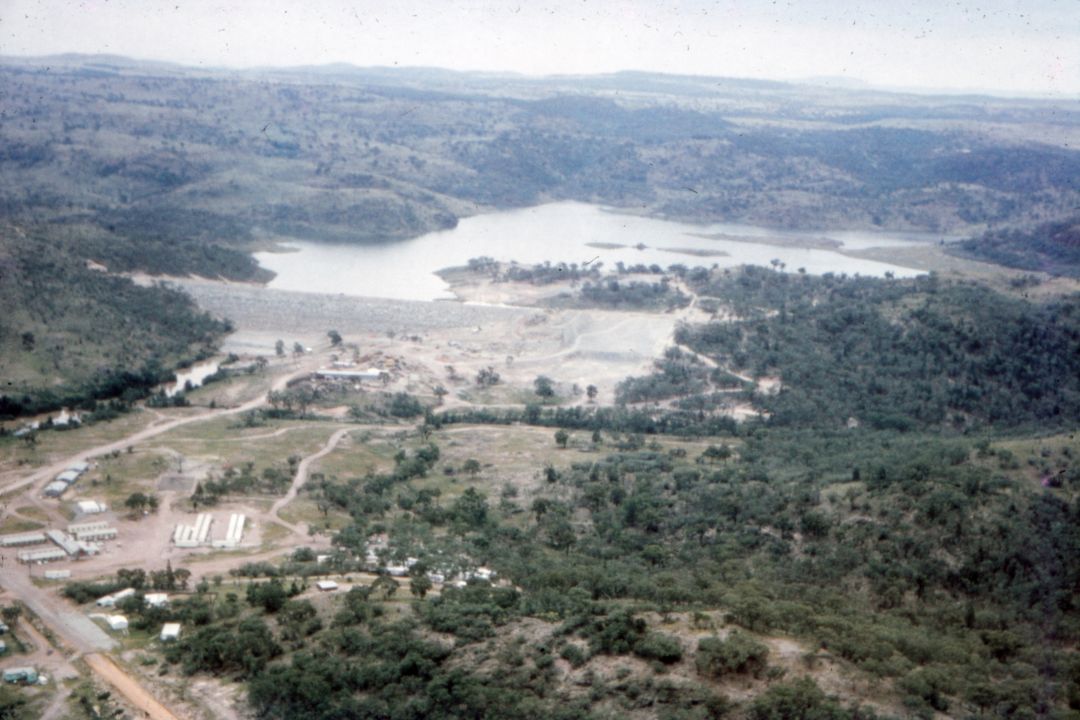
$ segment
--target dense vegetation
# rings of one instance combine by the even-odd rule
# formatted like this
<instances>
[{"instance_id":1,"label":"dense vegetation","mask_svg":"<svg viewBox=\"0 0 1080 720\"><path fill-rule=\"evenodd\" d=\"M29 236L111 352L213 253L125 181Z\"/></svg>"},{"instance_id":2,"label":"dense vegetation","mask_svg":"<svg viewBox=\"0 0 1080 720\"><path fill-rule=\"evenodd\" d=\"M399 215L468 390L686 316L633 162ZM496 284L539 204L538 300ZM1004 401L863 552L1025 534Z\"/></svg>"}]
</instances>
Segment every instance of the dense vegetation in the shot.
<instances>
[{"instance_id":1,"label":"dense vegetation","mask_svg":"<svg viewBox=\"0 0 1080 720\"><path fill-rule=\"evenodd\" d=\"M637 408L528 408L518 413L429 412L417 438L396 454L393 470L346 478L320 477L306 490L323 513L349 518L334 538L336 552L322 564L307 550L280 566L263 563L238 569L237 577L259 578L243 596L200 600L197 628L166 653L183 673L213 672L245 680L255 712L267 718L416 717L869 718L876 713L851 703L870 700L902 716L1072 718L1080 709L1080 606L1080 447L1071 435L1077 423L1077 320L1072 297L1041 306L931 276L905 281L806 276L761 269L732 272L685 271L683 280L744 319L683 329L654 376L624 386L651 399ZM558 427L552 447L571 455L568 465L541 467L525 501L516 487L492 485L486 470L451 467L440 450L442 423L467 421L530 423ZM296 598L310 575L355 572L369 565L369 537L377 532L388 536L382 563L413 562L408 578L380 577L326 603ZM871 695L836 699L818 687L818 667L869 679ZM770 411L767 418L735 425L708 397L738 394ZM770 650L777 634L799 639L805 656L795 664ZM745 377L778 375L780 392L758 391ZM427 573L473 577L466 585L434 587ZM710 436L704 443L662 437L667 430ZM481 564L497 571L495 584L474 575ZM747 700L733 700L733 688L752 688Z\"/></svg>"},{"instance_id":2,"label":"dense vegetation","mask_svg":"<svg viewBox=\"0 0 1080 720\"><path fill-rule=\"evenodd\" d=\"M681 328L676 337L680 343L717 361L721 367L758 377L777 375L782 385L778 392L754 392L745 395L771 414L770 424L800 427L839 427L850 421L882 428L959 427L1074 426L1080 417L1080 301L1074 297L1042 305L1012 299L976 285L940 283L933 275L907 281L791 275L758 268L726 273L692 273L688 277L698 292L726 299L744 320ZM663 372L633 385L669 386L675 370L663 365ZM677 366L690 375L696 366L685 360ZM706 375L698 364L697 377Z\"/></svg>"},{"instance_id":3,"label":"dense vegetation","mask_svg":"<svg viewBox=\"0 0 1080 720\"><path fill-rule=\"evenodd\" d=\"M626 712L651 717L861 717L824 696L813 683L787 678L758 637L778 633L804 638L814 663L837 663L882 680L882 697L895 697L908 714L929 717L933 709L969 717L1067 717L1063 708L1080 705L1080 667L1070 649L1080 636L1075 590L1080 580L1080 473L1073 444L1048 444L1029 456L1005 448L1013 443L879 430L800 431L759 426L691 455L677 445L581 454L568 471L553 473L526 507L505 492L497 501L471 485L453 500L442 500L426 477L440 464L437 442L398 456L396 470L316 490L354 519L337 537L338 555L314 573L356 570L370 532L389 532L388 559L420 558L410 579L383 578L318 611L292 599L288 578L251 585L246 597L254 613L222 600L168 655L185 672L217 672L249 680L251 702L264 717L603 717ZM497 587L480 580L427 597L422 573L462 571L481 563L497 569L511 584ZM670 614L726 630L689 643L664 626ZM636 658L641 668L614 681L593 662L605 658ZM760 685L755 700L737 708L721 689L730 681ZM402 582L412 587L413 608L393 600ZM291 562L283 572L305 577L304 562ZM1042 489L1031 477L1055 478ZM587 678L587 693L571 689Z\"/></svg>"},{"instance_id":4,"label":"dense vegetation","mask_svg":"<svg viewBox=\"0 0 1080 720\"><path fill-rule=\"evenodd\" d=\"M124 278L89 269L84 261L47 237L8 228L13 232L0 241L0 305L6 309L0 319L0 375L6 384L0 390L0 418L54 410L66 406L92 411L100 399L117 398L127 401L146 396L154 386L173 377L172 367L208 353L228 325L198 311L190 298L180 292L159 287L141 287Z\"/></svg>"},{"instance_id":5,"label":"dense vegetation","mask_svg":"<svg viewBox=\"0 0 1080 720\"><path fill-rule=\"evenodd\" d=\"M1014 228L990 231L962 242L957 246L960 251L969 256L1012 267L1080 278L1080 218L1073 217L1064 221L1045 223L1028 230Z\"/></svg>"}]
</instances>

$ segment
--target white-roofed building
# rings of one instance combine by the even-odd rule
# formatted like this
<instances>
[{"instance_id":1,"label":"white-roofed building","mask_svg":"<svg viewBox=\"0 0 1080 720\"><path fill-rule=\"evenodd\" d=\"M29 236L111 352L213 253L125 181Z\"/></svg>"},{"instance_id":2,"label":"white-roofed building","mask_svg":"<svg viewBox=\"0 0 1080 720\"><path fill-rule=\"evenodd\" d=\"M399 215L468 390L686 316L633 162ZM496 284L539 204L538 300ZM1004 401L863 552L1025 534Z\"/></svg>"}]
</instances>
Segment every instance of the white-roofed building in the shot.
<instances>
[{"instance_id":1,"label":"white-roofed building","mask_svg":"<svg viewBox=\"0 0 1080 720\"><path fill-rule=\"evenodd\" d=\"M99 502L90 500L76 501L76 509L79 514L95 514L102 513L107 511L107 506Z\"/></svg>"}]
</instances>

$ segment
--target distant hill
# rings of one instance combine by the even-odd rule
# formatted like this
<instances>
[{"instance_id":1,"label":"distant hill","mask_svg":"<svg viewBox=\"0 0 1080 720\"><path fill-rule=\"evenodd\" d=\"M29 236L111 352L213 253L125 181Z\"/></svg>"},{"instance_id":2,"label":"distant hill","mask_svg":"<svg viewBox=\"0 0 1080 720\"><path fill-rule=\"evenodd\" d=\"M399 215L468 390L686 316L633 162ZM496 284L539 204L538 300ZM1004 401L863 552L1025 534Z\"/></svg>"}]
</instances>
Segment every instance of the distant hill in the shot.
<instances>
[{"instance_id":1,"label":"distant hill","mask_svg":"<svg viewBox=\"0 0 1080 720\"><path fill-rule=\"evenodd\" d=\"M959 243L956 247L965 255L1020 269L1045 272L1056 275L1080 277L1080 215L1061 221L1042 224L1032 229L1007 229L991 231Z\"/></svg>"},{"instance_id":2,"label":"distant hill","mask_svg":"<svg viewBox=\"0 0 1080 720\"><path fill-rule=\"evenodd\" d=\"M750 80L628 72L590 77L531 77L418 68L358 68L346 65L239 71L193 68L102 55L0 60L0 76L8 90L0 140L0 216L20 223L48 221L75 252L115 269L262 279L246 253L265 237L290 236L337 242L388 242L450 227L465 215L556 200L595 202L688 221L736 221L799 229L875 228L977 233L990 224L1029 224L1033 218L1060 217L1080 202L1080 152L1064 147L1080 113L1060 103L980 97L933 97Z\"/></svg>"}]
</instances>

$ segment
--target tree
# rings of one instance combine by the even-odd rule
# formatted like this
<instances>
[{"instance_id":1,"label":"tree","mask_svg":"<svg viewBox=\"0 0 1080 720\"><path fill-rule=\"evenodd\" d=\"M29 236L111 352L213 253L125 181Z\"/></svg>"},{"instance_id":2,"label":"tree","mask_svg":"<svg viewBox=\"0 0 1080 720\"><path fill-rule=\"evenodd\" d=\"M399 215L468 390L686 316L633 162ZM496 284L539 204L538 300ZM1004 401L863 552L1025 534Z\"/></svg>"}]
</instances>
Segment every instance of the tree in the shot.
<instances>
[{"instance_id":1,"label":"tree","mask_svg":"<svg viewBox=\"0 0 1080 720\"><path fill-rule=\"evenodd\" d=\"M15 601L13 604L4 607L0 612L0 616L9 627L13 627L15 625L22 613L22 605Z\"/></svg>"},{"instance_id":2,"label":"tree","mask_svg":"<svg viewBox=\"0 0 1080 720\"><path fill-rule=\"evenodd\" d=\"M469 458L464 463L462 467L462 471L472 476L477 475L481 469L481 465L479 461L474 458Z\"/></svg>"},{"instance_id":3,"label":"tree","mask_svg":"<svg viewBox=\"0 0 1080 720\"><path fill-rule=\"evenodd\" d=\"M589 384L586 389L586 393L589 401L594 402L598 394L598 389L595 385Z\"/></svg>"},{"instance_id":4,"label":"tree","mask_svg":"<svg viewBox=\"0 0 1080 720\"><path fill-rule=\"evenodd\" d=\"M248 586L246 592L246 598L248 603L253 606L260 606L268 613L275 613L283 607L288 599L288 594L280 581L275 578L265 583L254 583Z\"/></svg>"},{"instance_id":5,"label":"tree","mask_svg":"<svg viewBox=\"0 0 1080 720\"><path fill-rule=\"evenodd\" d=\"M285 344L283 340L279 339L275 343L275 351L276 355L280 358L285 356Z\"/></svg>"},{"instance_id":6,"label":"tree","mask_svg":"<svg viewBox=\"0 0 1080 720\"><path fill-rule=\"evenodd\" d=\"M455 518L465 526L477 529L485 524L487 517L487 505L485 497L474 488L470 487L455 501L452 511Z\"/></svg>"},{"instance_id":7,"label":"tree","mask_svg":"<svg viewBox=\"0 0 1080 720\"><path fill-rule=\"evenodd\" d=\"M545 376L541 375L534 380L535 393L540 397L545 398L552 398L555 394L553 383L551 379Z\"/></svg>"},{"instance_id":8,"label":"tree","mask_svg":"<svg viewBox=\"0 0 1080 720\"><path fill-rule=\"evenodd\" d=\"M389 599L395 595L399 587L399 583L388 575L381 575L373 582L371 587L373 591L382 590L385 599Z\"/></svg>"},{"instance_id":9,"label":"tree","mask_svg":"<svg viewBox=\"0 0 1080 720\"><path fill-rule=\"evenodd\" d=\"M336 329L330 329L327 334L332 346L335 347L339 346L342 342L342 337Z\"/></svg>"},{"instance_id":10,"label":"tree","mask_svg":"<svg viewBox=\"0 0 1080 720\"><path fill-rule=\"evenodd\" d=\"M148 498L143 492L133 492L124 502L124 506L136 513L140 512L148 505Z\"/></svg>"},{"instance_id":11,"label":"tree","mask_svg":"<svg viewBox=\"0 0 1080 720\"><path fill-rule=\"evenodd\" d=\"M576 534L568 519L561 513L553 516L551 520L546 523L546 532L549 545L558 550L562 550L569 554L569 551L576 541Z\"/></svg>"},{"instance_id":12,"label":"tree","mask_svg":"<svg viewBox=\"0 0 1080 720\"><path fill-rule=\"evenodd\" d=\"M732 455L732 450L726 443L719 446L711 445L702 453L701 458L710 462L728 460Z\"/></svg>"},{"instance_id":13,"label":"tree","mask_svg":"<svg viewBox=\"0 0 1080 720\"><path fill-rule=\"evenodd\" d=\"M430 578L426 575L415 575L410 580L410 591L413 595L423 599L428 591L432 588L433 584Z\"/></svg>"},{"instance_id":14,"label":"tree","mask_svg":"<svg viewBox=\"0 0 1080 720\"><path fill-rule=\"evenodd\" d=\"M294 357L303 355L305 353L305 349L303 345L298 342L294 342L293 349L293 353Z\"/></svg>"},{"instance_id":15,"label":"tree","mask_svg":"<svg viewBox=\"0 0 1080 720\"><path fill-rule=\"evenodd\" d=\"M754 639L738 631L734 631L725 638L709 637L699 639L695 662L698 673L706 677L717 678L730 674L747 674L758 677L767 669L768 647Z\"/></svg>"},{"instance_id":16,"label":"tree","mask_svg":"<svg viewBox=\"0 0 1080 720\"><path fill-rule=\"evenodd\" d=\"M554 437L557 444L560 448L565 448L567 445L570 436L564 429L560 428L555 432Z\"/></svg>"},{"instance_id":17,"label":"tree","mask_svg":"<svg viewBox=\"0 0 1080 720\"><path fill-rule=\"evenodd\" d=\"M499 374L491 365L482 369L477 373L476 380L476 384L481 387L489 387L499 383L501 378Z\"/></svg>"}]
</instances>

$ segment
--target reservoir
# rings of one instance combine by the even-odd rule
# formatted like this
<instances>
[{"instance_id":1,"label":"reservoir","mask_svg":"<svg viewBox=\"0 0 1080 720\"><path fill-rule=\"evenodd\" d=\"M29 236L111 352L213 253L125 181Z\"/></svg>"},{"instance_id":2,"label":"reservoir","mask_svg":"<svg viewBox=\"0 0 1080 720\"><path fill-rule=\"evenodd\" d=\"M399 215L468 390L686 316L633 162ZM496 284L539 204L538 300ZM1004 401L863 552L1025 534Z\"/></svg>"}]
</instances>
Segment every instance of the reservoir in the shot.
<instances>
[{"instance_id":1,"label":"reservoir","mask_svg":"<svg viewBox=\"0 0 1080 720\"><path fill-rule=\"evenodd\" d=\"M697 225L630 215L583 203L563 202L464 218L454 229L429 233L411 240L374 245L353 245L292 241L284 242L285 252L256 252L258 263L277 274L268 286L275 289L411 300L452 299L447 285L435 272L445 268L465 265L470 258L487 256L499 261L531 265L545 262L570 264L603 263L601 269L613 270L619 261L628 265L641 264L732 267L745 264L769 266L774 260L784 264L787 273L803 269L810 274L836 274L909 277L919 274L917 270L846 255L842 251L937 242L937 235L836 231L797 232L734 224Z\"/></svg>"},{"instance_id":2,"label":"reservoir","mask_svg":"<svg viewBox=\"0 0 1080 720\"><path fill-rule=\"evenodd\" d=\"M207 360L192 365L185 369L178 369L176 373L177 381L165 384L164 389L167 397L172 397L178 393L184 391L187 387L194 388L201 386L206 378L217 372L220 366L220 360Z\"/></svg>"}]
</instances>

